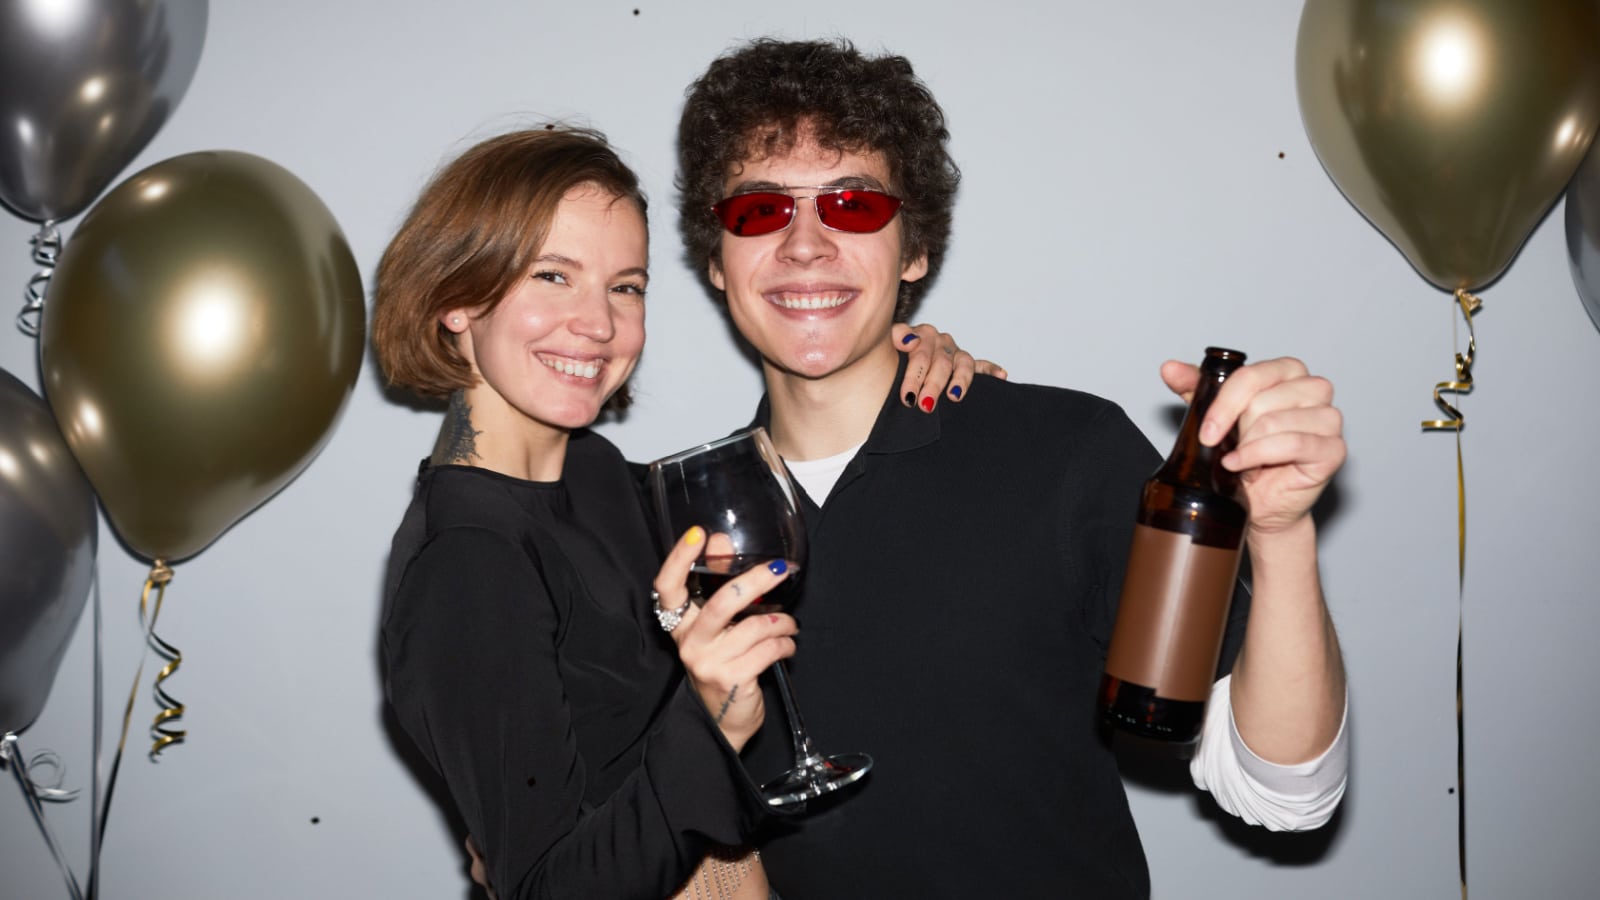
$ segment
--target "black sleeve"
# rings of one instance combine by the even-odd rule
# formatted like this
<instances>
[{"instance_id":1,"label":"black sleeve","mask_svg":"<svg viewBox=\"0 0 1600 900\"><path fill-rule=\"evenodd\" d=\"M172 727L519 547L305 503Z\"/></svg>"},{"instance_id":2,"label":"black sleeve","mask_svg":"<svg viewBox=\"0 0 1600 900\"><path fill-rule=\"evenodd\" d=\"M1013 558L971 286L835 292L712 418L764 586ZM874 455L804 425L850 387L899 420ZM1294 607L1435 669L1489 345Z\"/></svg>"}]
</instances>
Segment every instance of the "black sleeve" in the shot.
<instances>
[{"instance_id":1,"label":"black sleeve","mask_svg":"<svg viewBox=\"0 0 1600 900\"><path fill-rule=\"evenodd\" d=\"M669 541L662 533L662 527L651 491L648 477L649 465L628 461L627 466L634 490L642 512L643 520L646 524L658 559L664 559L667 551L678 538L675 534Z\"/></svg>"},{"instance_id":2,"label":"black sleeve","mask_svg":"<svg viewBox=\"0 0 1600 900\"><path fill-rule=\"evenodd\" d=\"M528 549L484 528L449 528L432 539L405 570L387 628L391 700L407 729L440 772L473 837L484 851L492 880L502 898L642 898L661 900L686 879L712 842L737 845L752 831L763 809L754 785L693 692L681 683L643 735L642 763L612 795L592 804L585 801L586 763L578 751L557 653L561 625L558 604Z\"/></svg>"},{"instance_id":3,"label":"black sleeve","mask_svg":"<svg viewBox=\"0 0 1600 900\"><path fill-rule=\"evenodd\" d=\"M1240 576L1235 585L1216 674L1218 679L1230 673L1243 644L1252 598L1248 553L1244 551L1242 555Z\"/></svg>"},{"instance_id":4,"label":"black sleeve","mask_svg":"<svg viewBox=\"0 0 1600 900\"><path fill-rule=\"evenodd\" d=\"M1159 454L1119 406L1107 403L1085 430L1090 442L1081 453L1078 470L1067 474L1075 484L1087 485L1089 497L1082 507L1082 520L1072 525L1092 549L1088 567L1092 574L1092 593L1085 611L1085 627L1104 655L1110 643L1138 511L1142 485L1162 462Z\"/></svg>"}]
</instances>

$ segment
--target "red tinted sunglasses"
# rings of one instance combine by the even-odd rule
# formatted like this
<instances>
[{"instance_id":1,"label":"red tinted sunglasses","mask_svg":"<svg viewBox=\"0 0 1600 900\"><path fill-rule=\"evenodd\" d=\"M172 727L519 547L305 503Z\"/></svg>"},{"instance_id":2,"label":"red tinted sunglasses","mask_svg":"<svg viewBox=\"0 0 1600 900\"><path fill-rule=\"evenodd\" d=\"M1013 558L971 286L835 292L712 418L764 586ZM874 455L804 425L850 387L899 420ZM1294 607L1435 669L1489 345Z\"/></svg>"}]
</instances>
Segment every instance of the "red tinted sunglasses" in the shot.
<instances>
[{"instance_id":1,"label":"red tinted sunglasses","mask_svg":"<svg viewBox=\"0 0 1600 900\"><path fill-rule=\"evenodd\" d=\"M816 193L808 195L794 195L777 191L760 191L731 195L711 207L727 231L738 236L759 236L784 230L794 221L798 199L813 199L820 222L826 229L849 233L870 233L883 229L894 217L904 201L886 193L871 189L820 186L784 188L784 190L808 190Z\"/></svg>"}]
</instances>

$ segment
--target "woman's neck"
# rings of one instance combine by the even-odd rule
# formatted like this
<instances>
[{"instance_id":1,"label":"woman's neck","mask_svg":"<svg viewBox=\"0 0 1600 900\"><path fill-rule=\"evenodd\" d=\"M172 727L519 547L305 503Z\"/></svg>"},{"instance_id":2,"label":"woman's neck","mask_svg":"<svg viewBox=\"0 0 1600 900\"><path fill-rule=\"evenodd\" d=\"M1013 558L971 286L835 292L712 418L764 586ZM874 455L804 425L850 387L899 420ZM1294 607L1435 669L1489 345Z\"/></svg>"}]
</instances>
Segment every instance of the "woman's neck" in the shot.
<instances>
[{"instance_id":1,"label":"woman's neck","mask_svg":"<svg viewBox=\"0 0 1600 900\"><path fill-rule=\"evenodd\" d=\"M458 465L475 466L520 479L534 481L558 481L561 477L570 432L531 421L490 391L486 396L481 384L476 389L458 390L452 394L430 460L432 465Z\"/></svg>"}]
</instances>

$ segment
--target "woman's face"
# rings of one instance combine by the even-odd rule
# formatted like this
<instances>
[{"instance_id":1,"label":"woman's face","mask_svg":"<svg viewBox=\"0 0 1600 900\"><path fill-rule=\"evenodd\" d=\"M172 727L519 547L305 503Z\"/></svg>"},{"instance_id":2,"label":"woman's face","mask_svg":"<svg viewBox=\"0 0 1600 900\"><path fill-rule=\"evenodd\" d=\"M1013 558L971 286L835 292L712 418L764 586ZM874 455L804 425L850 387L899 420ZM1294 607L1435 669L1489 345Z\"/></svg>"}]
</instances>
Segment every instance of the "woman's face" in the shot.
<instances>
[{"instance_id":1,"label":"woman's face","mask_svg":"<svg viewBox=\"0 0 1600 900\"><path fill-rule=\"evenodd\" d=\"M458 347L481 380L468 394L476 424L514 412L547 429L566 430L587 426L597 418L606 400L626 381L636 365L644 344L644 298L648 277L648 243L645 219L636 205L590 184L576 187L561 200L546 239L530 269L489 314L480 315L469 309L446 310L440 317L446 328L458 334Z\"/></svg>"}]
</instances>

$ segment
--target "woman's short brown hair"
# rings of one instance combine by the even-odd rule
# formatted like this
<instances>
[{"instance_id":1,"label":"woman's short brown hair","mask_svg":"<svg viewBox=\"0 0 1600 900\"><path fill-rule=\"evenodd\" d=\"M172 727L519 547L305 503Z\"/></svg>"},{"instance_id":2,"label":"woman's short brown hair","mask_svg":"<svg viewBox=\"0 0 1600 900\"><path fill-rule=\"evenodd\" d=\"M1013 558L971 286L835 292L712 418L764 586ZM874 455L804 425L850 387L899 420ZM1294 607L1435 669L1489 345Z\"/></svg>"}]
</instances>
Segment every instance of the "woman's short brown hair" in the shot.
<instances>
[{"instance_id":1,"label":"woman's short brown hair","mask_svg":"<svg viewBox=\"0 0 1600 900\"><path fill-rule=\"evenodd\" d=\"M389 382L427 396L441 396L474 386L476 378L456 346L456 337L439 322L443 311L465 307L488 314L528 270L545 240L561 200L573 189L588 184L635 204L643 216L647 205L637 178L596 130L553 125L501 135L475 145L442 169L427 186L379 261L371 337L377 358ZM612 397L609 408L627 407L626 385Z\"/></svg>"}]
</instances>

